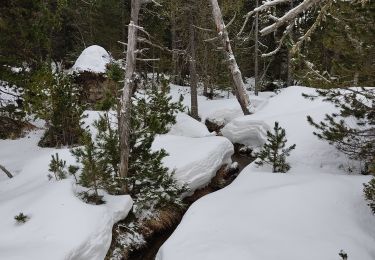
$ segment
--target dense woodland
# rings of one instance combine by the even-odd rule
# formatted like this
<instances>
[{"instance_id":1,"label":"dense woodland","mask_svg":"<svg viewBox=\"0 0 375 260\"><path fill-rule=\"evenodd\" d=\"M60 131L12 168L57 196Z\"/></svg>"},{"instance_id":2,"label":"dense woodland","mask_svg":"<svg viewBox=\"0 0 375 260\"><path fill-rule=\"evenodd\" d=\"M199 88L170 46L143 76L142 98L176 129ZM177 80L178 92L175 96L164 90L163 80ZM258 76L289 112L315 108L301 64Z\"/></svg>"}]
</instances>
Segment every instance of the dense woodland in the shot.
<instances>
[{"instance_id":1,"label":"dense woodland","mask_svg":"<svg viewBox=\"0 0 375 260\"><path fill-rule=\"evenodd\" d=\"M259 38L259 73L265 86L270 82L279 80L284 84L291 85L293 81L300 82L310 86L346 86L351 85L370 86L374 84L373 72L374 70L373 27L367 26L374 23L374 4L370 1L366 3L359 2L328 1L308 10L297 20L277 54L266 57L261 56L274 50L283 36L282 30ZM69 68L84 48L94 44L104 47L116 59L124 58L124 45L118 42L126 42L130 15L130 1L103 0L89 1L7 1L1 2L1 78L10 82L9 67L21 67L26 64L35 71L48 62L58 62L65 68ZM161 60L156 62L139 62L137 70L140 74L150 72L167 73L175 76L174 81L180 83L186 82L189 74L188 55L188 48L193 42L199 79L207 87L224 87L230 85L223 58L218 49L218 43L211 39L215 37L215 28L208 0L192 0L190 1L164 1L159 5L151 3L142 6L138 23L148 32L154 45L150 46L145 42L139 42L140 48L149 48L141 54L145 58ZM233 50L243 75L247 77L254 77L254 22L250 22L241 30L244 23L244 16L255 8L255 1L224 1L219 1L224 20L228 22L234 19L228 29ZM259 29L270 23L268 15L279 16L301 1L294 1L271 9L264 13L260 13ZM307 36L297 52L291 53L291 48L313 24L314 32ZM193 26L194 41L189 40L189 25ZM293 77L288 80L289 70L293 70Z\"/></svg>"},{"instance_id":2,"label":"dense woodland","mask_svg":"<svg viewBox=\"0 0 375 260\"><path fill-rule=\"evenodd\" d=\"M314 129L314 138L327 142L356 166L339 165L350 174L375 176L375 26L375 5L374 1L294 0L251 1L245 0L36 0L2 0L0 4L0 139L6 140L24 138L29 131L44 129L38 141L38 147L54 148L48 167L50 182L72 179L77 187L76 196L86 203L96 205L106 204L109 196L130 196L133 207L113 229L113 239L105 259L132 259L132 254L143 247L153 235L175 225L181 218L190 203L197 199L186 200L187 195L194 197L194 189L172 177L178 169L169 169L163 162L169 155L165 148L157 150L153 148L156 139L168 133L173 125L178 124L179 113L188 113L195 121L200 121L221 138L230 138L219 131L229 123L202 117L198 97L206 100L237 99L242 115L257 115L258 104L292 86L302 86L317 89L311 92L299 94L303 99L332 104L336 112L324 111L325 117L321 119L309 114L302 119ZM271 166L273 173L286 173L294 166L288 162L288 158L300 144L287 144L287 127L276 120L259 135L264 136L264 142L259 149L234 142L234 151L249 155L258 167ZM97 50L103 51L102 58L108 60L104 71L96 74L88 71L74 71L73 67L82 51L93 46ZM360 187L365 201L375 214L375 177ZM229 167L215 169L218 174L208 187L214 190L229 184L219 173L223 171L226 177L233 169ZM180 99L173 99L173 88L182 86L189 88L189 107ZM88 92L87 86L98 81L106 90L97 97ZM31 217L21 211L15 218L18 224L25 224ZM75 162L67 161L59 155L59 150L67 149ZM3 165L0 156L0 172L12 178L14 173ZM93 111L100 111L97 119L84 126ZM348 257L343 250L339 255L344 260ZM45 125L36 127L37 120L41 120Z\"/></svg>"}]
</instances>

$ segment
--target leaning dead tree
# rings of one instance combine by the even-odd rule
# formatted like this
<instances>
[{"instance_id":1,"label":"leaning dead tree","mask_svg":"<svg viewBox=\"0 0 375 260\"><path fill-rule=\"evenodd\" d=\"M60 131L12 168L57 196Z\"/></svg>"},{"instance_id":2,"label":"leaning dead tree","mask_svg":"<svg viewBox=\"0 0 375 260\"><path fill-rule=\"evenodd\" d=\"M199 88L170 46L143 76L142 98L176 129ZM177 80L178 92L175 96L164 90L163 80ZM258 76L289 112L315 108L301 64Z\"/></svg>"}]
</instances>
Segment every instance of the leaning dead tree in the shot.
<instances>
[{"instance_id":1,"label":"leaning dead tree","mask_svg":"<svg viewBox=\"0 0 375 260\"><path fill-rule=\"evenodd\" d=\"M242 75L235 58L231 45L227 29L227 27L230 23L227 25L225 25L219 5L217 0L210 0L212 11L213 16L216 27L217 33L222 45L222 50L224 54L226 60L228 64L228 67L232 76L233 81L234 85L234 92L244 114L246 115L250 114L250 101L246 91L245 85L243 81Z\"/></svg>"},{"instance_id":2,"label":"leaning dead tree","mask_svg":"<svg viewBox=\"0 0 375 260\"><path fill-rule=\"evenodd\" d=\"M0 164L0 170L2 170L9 178L13 178L13 176L5 167Z\"/></svg>"},{"instance_id":3,"label":"leaning dead tree","mask_svg":"<svg viewBox=\"0 0 375 260\"><path fill-rule=\"evenodd\" d=\"M251 17L255 15L256 17L261 12L265 13L266 17L272 22L270 24L259 31L262 37L274 32L280 28L284 28L282 34L281 38L276 49L268 53L262 54L262 57L266 57L271 56L277 53L281 48L288 35L292 33L294 24L296 20L304 13L310 9L314 6L320 4L320 12L315 21L306 32L304 35L299 38L294 46L294 50L298 49L301 44L304 40L308 39L312 33L317 27L323 19L324 16L332 4L333 0L305 0L301 2L295 6L291 5L291 8L281 16L277 17L271 14L267 13L271 9L288 2L293 2L293 0L273 0L269 1L266 1L261 4L248 13L247 13L245 17L245 21L239 33L240 35L242 33L246 25Z\"/></svg>"}]
</instances>

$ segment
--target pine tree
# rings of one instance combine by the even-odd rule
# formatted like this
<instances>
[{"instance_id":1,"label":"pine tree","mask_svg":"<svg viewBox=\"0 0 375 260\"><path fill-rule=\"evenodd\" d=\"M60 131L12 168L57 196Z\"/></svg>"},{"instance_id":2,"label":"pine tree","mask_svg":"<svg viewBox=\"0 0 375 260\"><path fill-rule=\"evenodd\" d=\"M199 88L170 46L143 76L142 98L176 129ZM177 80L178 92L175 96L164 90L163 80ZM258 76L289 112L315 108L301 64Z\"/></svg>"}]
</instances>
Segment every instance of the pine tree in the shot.
<instances>
[{"instance_id":1,"label":"pine tree","mask_svg":"<svg viewBox=\"0 0 375 260\"><path fill-rule=\"evenodd\" d=\"M368 202L368 205L371 209L374 214L375 214L375 177L373 177L369 182L368 184L364 184L364 194L365 198Z\"/></svg>"},{"instance_id":2,"label":"pine tree","mask_svg":"<svg viewBox=\"0 0 375 260\"><path fill-rule=\"evenodd\" d=\"M49 171L53 173L56 180L61 180L66 178L66 169L65 171L66 165L66 161L63 160L59 158L59 154L57 152L54 156L53 154L52 157L51 161L49 165ZM49 179L53 179L52 175L48 175Z\"/></svg>"},{"instance_id":3,"label":"pine tree","mask_svg":"<svg viewBox=\"0 0 375 260\"><path fill-rule=\"evenodd\" d=\"M375 78L373 72L375 69L374 65L371 61L375 59L374 45L373 36L375 32L374 28L367 25L375 23L375 6L374 2L369 1L364 4L359 2L347 1L338 1L331 4L330 8L322 13L324 18L316 29L310 40L306 42L294 60L295 70L296 76L304 85L322 88L357 86L373 86L375 83Z\"/></svg>"},{"instance_id":4,"label":"pine tree","mask_svg":"<svg viewBox=\"0 0 375 260\"><path fill-rule=\"evenodd\" d=\"M182 111L183 107L181 102L172 102L170 97L167 93L167 89L163 88L165 90L160 92L157 88L153 88L142 95L136 95L133 105L131 129L129 169L129 178L127 179L130 193L135 199L135 213L139 213L147 209L153 209L171 204L178 206L182 206L180 195L186 191L186 187L179 185L172 176L167 167L163 166L162 160L167 154L165 150L154 151L150 149L156 135L166 133L171 125L175 123L175 116L178 111Z\"/></svg>"},{"instance_id":5,"label":"pine tree","mask_svg":"<svg viewBox=\"0 0 375 260\"><path fill-rule=\"evenodd\" d=\"M284 173L290 170L290 165L286 161L286 157L289 156L291 151L295 149L296 145L294 144L285 149L285 147L287 142L285 129L281 128L278 122L275 122L274 129L274 134L267 130L267 141L264 145L262 149L257 155L258 159L255 163L261 166L265 164L270 164L273 168L273 172L282 172Z\"/></svg>"},{"instance_id":6,"label":"pine tree","mask_svg":"<svg viewBox=\"0 0 375 260\"><path fill-rule=\"evenodd\" d=\"M358 160L364 162L363 174L375 173L375 108L374 104L375 100L375 91L371 88L349 88L346 89L317 90L317 95L323 97L323 101L331 102L339 109L339 113L327 114L325 120L319 123L315 122L311 116L307 117L308 122L315 127L318 131L313 133L319 138L325 140L334 145L341 151L346 154L352 159ZM316 96L312 96L304 95L305 97L316 98Z\"/></svg>"},{"instance_id":7,"label":"pine tree","mask_svg":"<svg viewBox=\"0 0 375 260\"><path fill-rule=\"evenodd\" d=\"M63 145L71 145L78 144L83 131L81 127L84 109L81 103L80 96L80 91L77 85L73 81L73 76L60 72L52 73L50 67L46 66L33 75L30 86L25 96L28 104L28 108L29 112L35 113L37 117L45 120L48 128L39 143L39 146L46 147L59 147Z\"/></svg>"},{"instance_id":8,"label":"pine tree","mask_svg":"<svg viewBox=\"0 0 375 260\"><path fill-rule=\"evenodd\" d=\"M166 133L171 125L175 123L175 114L183 109L182 102L172 102L167 88L163 87L163 92L154 87L142 93L137 93L133 99L131 129L129 168L129 177L125 180L120 178L119 173L120 154L118 126L116 117L107 112L100 116L99 120L94 123L97 132L94 138L89 134L85 134L84 146L71 151L82 166L81 173L78 183L90 189L85 195L87 199L101 200L99 193L100 188L111 194L120 194L123 182L128 183L129 191L135 201L134 212L140 214L147 212L151 213L153 209L169 205L183 206L179 195L187 191L185 187L177 183L167 167L163 165L162 160L167 154L164 150L154 151L150 149L156 135Z\"/></svg>"},{"instance_id":9,"label":"pine tree","mask_svg":"<svg viewBox=\"0 0 375 260\"><path fill-rule=\"evenodd\" d=\"M82 147L71 150L72 154L76 157L77 162L82 165L81 173L80 174L78 183L84 187L88 188L87 191L82 193L83 197L86 201L96 203L94 204L99 204L103 203L102 197L99 193L100 189L108 191L111 191L114 184L113 177L109 168L105 161L102 157L102 154L93 140L91 134L85 133L83 136L83 140L84 146Z\"/></svg>"}]
</instances>

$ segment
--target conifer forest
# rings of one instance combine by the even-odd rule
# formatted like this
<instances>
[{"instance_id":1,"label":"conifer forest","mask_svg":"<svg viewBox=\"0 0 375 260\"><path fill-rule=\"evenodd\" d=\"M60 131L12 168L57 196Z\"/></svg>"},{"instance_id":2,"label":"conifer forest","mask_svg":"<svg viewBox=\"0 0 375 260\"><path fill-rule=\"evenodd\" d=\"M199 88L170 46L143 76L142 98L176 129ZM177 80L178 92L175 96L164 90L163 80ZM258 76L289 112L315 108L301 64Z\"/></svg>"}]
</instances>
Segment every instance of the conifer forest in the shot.
<instances>
[{"instance_id":1,"label":"conifer forest","mask_svg":"<svg viewBox=\"0 0 375 260\"><path fill-rule=\"evenodd\" d=\"M372 0L34 0L0 0L0 260L324 260L375 260L375 4Z\"/></svg>"}]
</instances>

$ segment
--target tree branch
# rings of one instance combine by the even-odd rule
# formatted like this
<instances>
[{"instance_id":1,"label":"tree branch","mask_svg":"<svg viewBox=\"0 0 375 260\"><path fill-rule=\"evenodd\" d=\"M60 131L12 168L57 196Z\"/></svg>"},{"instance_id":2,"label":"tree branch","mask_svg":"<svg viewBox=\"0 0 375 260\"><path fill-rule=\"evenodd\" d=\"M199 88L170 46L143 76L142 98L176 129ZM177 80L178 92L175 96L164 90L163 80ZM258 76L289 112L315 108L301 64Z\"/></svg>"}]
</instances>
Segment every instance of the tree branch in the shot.
<instances>
[{"instance_id":1,"label":"tree branch","mask_svg":"<svg viewBox=\"0 0 375 260\"><path fill-rule=\"evenodd\" d=\"M13 176L5 167L0 164L0 168L9 178L13 178Z\"/></svg>"}]
</instances>

